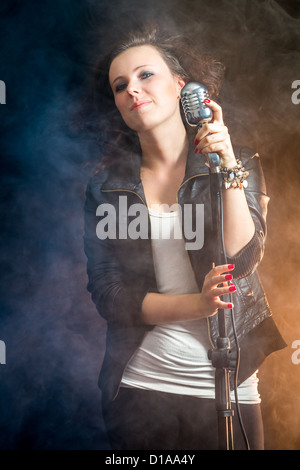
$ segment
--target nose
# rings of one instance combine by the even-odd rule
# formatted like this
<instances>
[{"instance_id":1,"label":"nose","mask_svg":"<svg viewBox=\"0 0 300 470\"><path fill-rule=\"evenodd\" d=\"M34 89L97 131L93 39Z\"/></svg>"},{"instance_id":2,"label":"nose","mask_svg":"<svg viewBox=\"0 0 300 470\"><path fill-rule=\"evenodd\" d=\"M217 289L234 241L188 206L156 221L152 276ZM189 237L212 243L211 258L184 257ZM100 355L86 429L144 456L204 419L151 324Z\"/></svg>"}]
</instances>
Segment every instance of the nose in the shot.
<instances>
[{"instance_id":1,"label":"nose","mask_svg":"<svg viewBox=\"0 0 300 470\"><path fill-rule=\"evenodd\" d=\"M141 90L140 91L140 87L137 81L135 80L130 82L129 82L127 86L127 90L128 94L132 96L136 96L140 94Z\"/></svg>"}]
</instances>

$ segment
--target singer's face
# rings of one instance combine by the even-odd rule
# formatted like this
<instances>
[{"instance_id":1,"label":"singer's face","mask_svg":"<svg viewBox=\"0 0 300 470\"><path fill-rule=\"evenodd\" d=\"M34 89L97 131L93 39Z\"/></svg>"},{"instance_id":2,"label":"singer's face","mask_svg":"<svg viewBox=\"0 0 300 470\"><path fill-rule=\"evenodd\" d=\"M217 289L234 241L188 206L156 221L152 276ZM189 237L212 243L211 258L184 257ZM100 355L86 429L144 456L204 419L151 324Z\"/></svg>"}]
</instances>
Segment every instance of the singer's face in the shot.
<instances>
[{"instance_id":1,"label":"singer's face","mask_svg":"<svg viewBox=\"0 0 300 470\"><path fill-rule=\"evenodd\" d=\"M168 123L173 126L177 119L181 119L179 103L180 91L184 83L179 77L175 77L171 72L168 66L156 48L144 45L130 48L116 57L112 62L109 73L109 79L114 95L115 103L125 122L130 128L138 132L152 130L156 127Z\"/></svg>"}]
</instances>

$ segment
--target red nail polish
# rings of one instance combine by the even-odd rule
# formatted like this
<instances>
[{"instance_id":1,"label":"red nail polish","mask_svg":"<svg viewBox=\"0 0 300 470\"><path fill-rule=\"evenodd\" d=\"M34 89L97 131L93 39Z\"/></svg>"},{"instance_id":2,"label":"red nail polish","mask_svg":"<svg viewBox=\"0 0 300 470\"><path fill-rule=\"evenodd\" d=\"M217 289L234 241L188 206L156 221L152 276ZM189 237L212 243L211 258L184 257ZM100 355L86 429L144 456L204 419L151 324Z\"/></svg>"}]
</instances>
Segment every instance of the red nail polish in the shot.
<instances>
[{"instance_id":1,"label":"red nail polish","mask_svg":"<svg viewBox=\"0 0 300 470\"><path fill-rule=\"evenodd\" d=\"M206 98L207 99L204 99L205 104L206 103L210 103L211 100Z\"/></svg>"},{"instance_id":2,"label":"red nail polish","mask_svg":"<svg viewBox=\"0 0 300 470\"><path fill-rule=\"evenodd\" d=\"M198 153L198 149L196 148L195 147L194 153Z\"/></svg>"},{"instance_id":3,"label":"red nail polish","mask_svg":"<svg viewBox=\"0 0 300 470\"><path fill-rule=\"evenodd\" d=\"M198 139L195 139L194 144L196 145L200 144L199 143Z\"/></svg>"},{"instance_id":4,"label":"red nail polish","mask_svg":"<svg viewBox=\"0 0 300 470\"><path fill-rule=\"evenodd\" d=\"M227 274L226 276L225 274L225 280L228 280L229 281L230 279L231 281L233 276L231 274Z\"/></svg>"},{"instance_id":5,"label":"red nail polish","mask_svg":"<svg viewBox=\"0 0 300 470\"><path fill-rule=\"evenodd\" d=\"M234 286L230 286L229 288L229 292L233 292L236 291L236 286L232 285Z\"/></svg>"},{"instance_id":6,"label":"red nail polish","mask_svg":"<svg viewBox=\"0 0 300 470\"><path fill-rule=\"evenodd\" d=\"M229 266L228 264L228 269L231 269L229 270L234 269L235 265L234 264L230 264Z\"/></svg>"},{"instance_id":7,"label":"red nail polish","mask_svg":"<svg viewBox=\"0 0 300 470\"><path fill-rule=\"evenodd\" d=\"M228 309L232 309L233 308L233 304L232 303L228 303L227 307Z\"/></svg>"}]
</instances>

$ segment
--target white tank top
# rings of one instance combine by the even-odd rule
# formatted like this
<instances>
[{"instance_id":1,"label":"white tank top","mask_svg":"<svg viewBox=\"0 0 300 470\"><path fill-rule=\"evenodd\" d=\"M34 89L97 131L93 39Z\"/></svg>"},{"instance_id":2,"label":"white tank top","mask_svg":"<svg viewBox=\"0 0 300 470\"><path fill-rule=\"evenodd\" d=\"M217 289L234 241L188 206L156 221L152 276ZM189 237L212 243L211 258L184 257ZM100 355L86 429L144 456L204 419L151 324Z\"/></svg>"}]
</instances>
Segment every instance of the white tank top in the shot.
<instances>
[{"instance_id":1,"label":"white tank top","mask_svg":"<svg viewBox=\"0 0 300 470\"><path fill-rule=\"evenodd\" d=\"M207 319L200 319L156 325L151 331L147 333L142 343L126 368L123 375L121 385L125 386L180 394L203 398L215 398L215 370L207 356L207 351L212 348L209 338ZM159 292L165 294L186 294L199 292L191 264L182 236L178 212L160 212L149 209L151 224L151 235L155 272ZM238 393L240 403L260 403L257 372L239 386ZM232 402L234 398L232 393Z\"/></svg>"}]
</instances>

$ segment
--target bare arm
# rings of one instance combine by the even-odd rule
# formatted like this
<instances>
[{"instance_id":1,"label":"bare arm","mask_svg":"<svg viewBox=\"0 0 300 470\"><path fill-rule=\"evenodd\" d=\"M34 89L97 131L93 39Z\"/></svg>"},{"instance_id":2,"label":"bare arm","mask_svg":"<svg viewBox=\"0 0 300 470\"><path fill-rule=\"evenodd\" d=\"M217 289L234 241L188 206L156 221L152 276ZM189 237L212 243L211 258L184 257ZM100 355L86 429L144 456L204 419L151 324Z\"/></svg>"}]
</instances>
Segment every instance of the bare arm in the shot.
<instances>
[{"instance_id":1,"label":"bare arm","mask_svg":"<svg viewBox=\"0 0 300 470\"><path fill-rule=\"evenodd\" d=\"M223 189L223 209L224 223L223 227L226 252L231 258L238 253L252 238L255 232L255 226L249 210L244 191L243 189L230 188L230 189Z\"/></svg>"},{"instance_id":2,"label":"bare arm","mask_svg":"<svg viewBox=\"0 0 300 470\"><path fill-rule=\"evenodd\" d=\"M232 278L232 274L223 274L235 268L233 265L217 266L210 271L205 278L202 291L201 293L193 294L170 295L157 293L147 293L142 304L142 313L143 321L147 324L157 324L180 321L191 320L212 316L216 313L218 308L232 308L232 305L222 301L219 297L233 291L236 289L234 285L227 285ZM218 287L219 284L223 284L223 287Z\"/></svg>"},{"instance_id":3,"label":"bare arm","mask_svg":"<svg viewBox=\"0 0 300 470\"><path fill-rule=\"evenodd\" d=\"M245 194L243 189L230 188L223 190L224 237L226 252L231 257L238 253L252 238L255 232L255 226L249 210ZM206 103L213 110L214 116L213 122L205 125L198 131L195 142L196 146L195 152L205 154L213 152L217 152L220 157L222 167L233 168L237 164L227 127L224 125L221 106L212 101Z\"/></svg>"}]
</instances>

